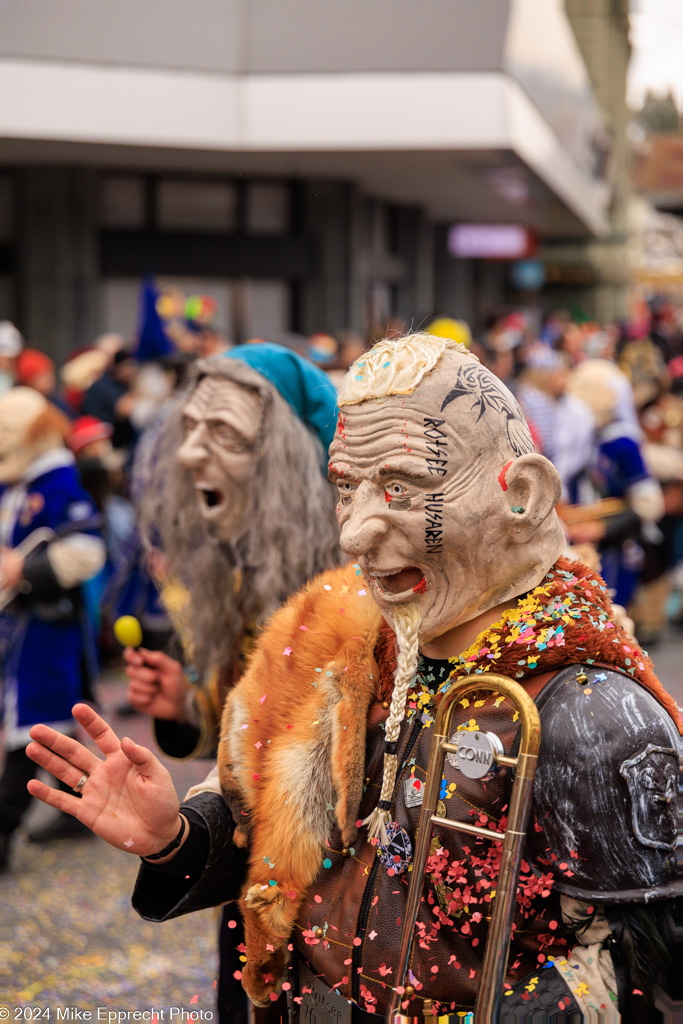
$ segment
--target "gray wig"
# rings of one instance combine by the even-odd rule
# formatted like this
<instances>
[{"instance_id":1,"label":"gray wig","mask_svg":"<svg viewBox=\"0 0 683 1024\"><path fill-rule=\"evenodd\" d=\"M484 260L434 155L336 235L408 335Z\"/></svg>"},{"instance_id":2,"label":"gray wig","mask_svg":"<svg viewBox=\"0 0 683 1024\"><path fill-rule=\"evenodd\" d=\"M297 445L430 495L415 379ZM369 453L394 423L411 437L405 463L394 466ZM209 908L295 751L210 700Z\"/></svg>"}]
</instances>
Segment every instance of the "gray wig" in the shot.
<instances>
[{"instance_id":1,"label":"gray wig","mask_svg":"<svg viewBox=\"0 0 683 1024\"><path fill-rule=\"evenodd\" d=\"M139 493L140 530L146 551L162 551L168 576L178 578L189 590L195 667L201 676L210 666L230 663L239 653L235 648L246 624L259 624L308 579L340 562L339 534L334 511L337 494L321 471L326 454L316 436L305 426L278 392L265 378L237 359L218 355L195 363L188 388L170 403L160 421L143 440L135 467L136 488ZM229 380L258 392L262 403L261 431L258 442L259 462L255 476L253 509L248 533L234 544L221 541L201 516L192 477L176 459L183 437L182 410L191 392L205 376Z\"/></svg>"}]
</instances>

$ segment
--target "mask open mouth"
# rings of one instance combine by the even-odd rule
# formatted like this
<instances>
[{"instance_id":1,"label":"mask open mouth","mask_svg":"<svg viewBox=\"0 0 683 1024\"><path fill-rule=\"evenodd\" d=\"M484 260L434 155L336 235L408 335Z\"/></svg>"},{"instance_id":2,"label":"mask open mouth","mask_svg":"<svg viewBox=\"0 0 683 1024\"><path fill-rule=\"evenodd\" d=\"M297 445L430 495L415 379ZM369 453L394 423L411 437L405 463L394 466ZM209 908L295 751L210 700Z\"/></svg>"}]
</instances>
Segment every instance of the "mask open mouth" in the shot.
<instances>
[{"instance_id":1,"label":"mask open mouth","mask_svg":"<svg viewBox=\"0 0 683 1024\"><path fill-rule=\"evenodd\" d=\"M201 491L202 497L207 508L211 509L219 507L223 501L223 493L217 490L205 487L200 487L199 490Z\"/></svg>"},{"instance_id":2,"label":"mask open mouth","mask_svg":"<svg viewBox=\"0 0 683 1024\"><path fill-rule=\"evenodd\" d=\"M410 591L415 592L422 592L425 584L423 571L416 567L410 566L388 575L378 575L374 576L381 590L386 593L397 594L402 594Z\"/></svg>"}]
</instances>

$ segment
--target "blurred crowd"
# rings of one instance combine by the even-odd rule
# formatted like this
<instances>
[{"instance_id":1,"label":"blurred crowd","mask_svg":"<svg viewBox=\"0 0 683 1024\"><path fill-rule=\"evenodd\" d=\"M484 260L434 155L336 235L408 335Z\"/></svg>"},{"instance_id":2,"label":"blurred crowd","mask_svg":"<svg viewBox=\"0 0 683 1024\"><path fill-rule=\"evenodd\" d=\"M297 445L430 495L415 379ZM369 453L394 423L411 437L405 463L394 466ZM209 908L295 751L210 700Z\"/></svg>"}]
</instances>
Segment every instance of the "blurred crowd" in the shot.
<instances>
[{"instance_id":1,"label":"blurred crowd","mask_svg":"<svg viewBox=\"0 0 683 1024\"><path fill-rule=\"evenodd\" d=\"M512 309L493 314L479 331L451 317L437 317L426 324L426 331L460 340L513 391L524 411L538 452L550 459L562 474L563 494L559 510L569 546L585 561L601 571L617 603L627 609L641 643L652 646L670 623L683 627L683 306L661 297L646 298L633 297L626 321L599 325L559 308L541 317ZM142 287L140 327L134 340L110 333L97 338L90 347L74 350L59 369L39 347L27 344L13 323L0 322L0 394L17 385L37 391L69 418L66 443L75 458L81 481L102 517L107 556L105 567L86 587L88 611L103 659L119 650L110 629L117 615L133 614L142 622L147 647L165 644L172 629L136 532L134 456L140 437L184 384L192 361L226 351L232 343L216 326L216 305L211 297L160 293L152 280ZM366 339L352 331L273 339L320 366L337 386L347 367L379 338L404 333L410 326L396 320L375 327Z\"/></svg>"},{"instance_id":2,"label":"blurred crowd","mask_svg":"<svg viewBox=\"0 0 683 1024\"><path fill-rule=\"evenodd\" d=\"M633 296L628 317L623 323L600 324L571 316L566 310L553 310L536 325L517 312L492 318L473 348L481 358L514 392L526 415L537 450L555 463L563 481L563 497L558 509L568 541L578 556L601 572L617 603L627 609L639 641L649 648L660 639L668 623L683 625L681 609L683 538L683 308L665 298Z\"/></svg>"}]
</instances>

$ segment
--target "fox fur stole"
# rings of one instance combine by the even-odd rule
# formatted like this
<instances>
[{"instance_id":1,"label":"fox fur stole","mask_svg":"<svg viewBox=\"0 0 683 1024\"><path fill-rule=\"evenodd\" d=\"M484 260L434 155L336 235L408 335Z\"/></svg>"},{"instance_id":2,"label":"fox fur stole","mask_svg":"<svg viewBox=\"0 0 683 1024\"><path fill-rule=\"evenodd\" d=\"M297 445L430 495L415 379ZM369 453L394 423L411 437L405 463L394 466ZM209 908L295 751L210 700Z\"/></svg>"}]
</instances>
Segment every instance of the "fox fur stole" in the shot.
<instances>
[{"instance_id":1,"label":"fox fur stole","mask_svg":"<svg viewBox=\"0 0 683 1024\"><path fill-rule=\"evenodd\" d=\"M254 1004L269 1004L271 992L279 992L288 960L287 945L305 895L322 866L325 846L335 819L345 846L352 846L357 834L356 821L363 788L367 712L377 690L379 670L373 654L383 620L381 613L352 565L317 576L270 619L244 676L228 696L223 712L218 757L218 774L223 795L237 821L234 843L250 848L249 870L241 901L245 927L246 962L241 984Z\"/></svg>"}]
</instances>

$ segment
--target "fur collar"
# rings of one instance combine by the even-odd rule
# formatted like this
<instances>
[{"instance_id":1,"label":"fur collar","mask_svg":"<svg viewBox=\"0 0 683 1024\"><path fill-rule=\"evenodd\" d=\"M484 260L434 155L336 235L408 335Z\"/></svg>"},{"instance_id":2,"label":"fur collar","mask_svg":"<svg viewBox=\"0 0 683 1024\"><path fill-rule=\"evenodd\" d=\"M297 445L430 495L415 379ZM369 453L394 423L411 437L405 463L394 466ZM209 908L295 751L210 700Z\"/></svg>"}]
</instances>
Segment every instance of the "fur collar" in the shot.
<instances>
[{"instance_id":1,"label":"fur collar","mask_svg":"<svg viewBox=\"0 0 683 1024\"><path fill-rule=\"evenodd\" d=\"M506 611L498 621L479 634L467 650L449 661L454 669L433 695L436 699L457 679L475 672L494 671L520 681L574 663L608 665L632 676L658 700L680 728L678 708L657 677L651 660L634 639L614 621L612 606L604 580L582 563L560 557L539 586L518 598L516 608ZM385 698L392 691L395 662L395 636L385 623L375 652L379 663L381 697Z\"/></svg>"}]
</instances>

